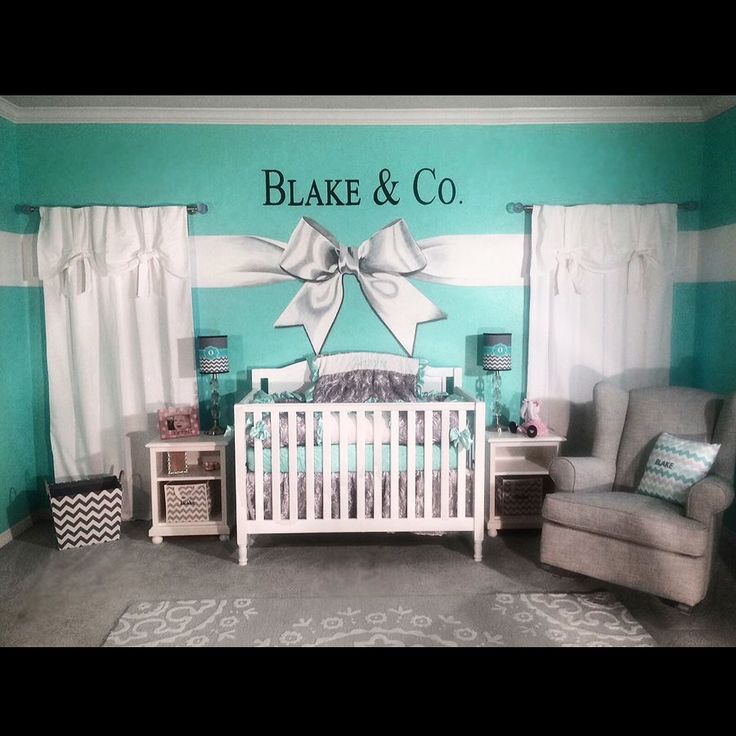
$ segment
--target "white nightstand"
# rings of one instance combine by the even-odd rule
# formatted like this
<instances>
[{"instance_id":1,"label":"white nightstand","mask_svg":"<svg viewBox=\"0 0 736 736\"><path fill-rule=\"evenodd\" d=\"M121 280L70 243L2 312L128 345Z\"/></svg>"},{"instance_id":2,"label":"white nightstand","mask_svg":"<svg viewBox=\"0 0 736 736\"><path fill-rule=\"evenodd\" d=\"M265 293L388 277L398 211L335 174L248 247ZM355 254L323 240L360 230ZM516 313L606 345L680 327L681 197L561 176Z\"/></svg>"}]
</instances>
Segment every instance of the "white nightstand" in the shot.
<instances>
[{"instance_id":1,"label":"white nightstand","mask_svg":"<svg viewBox=\"0 0 736 736\"><path fill-rule=\"evenodd\" d=\"M496 504L496 483L498 477L541 476L548 476L547 468L551 460L559 454L560 445L566 438L553 432L540 437L530 438L524 434L514 434L507 431L499 433L486 431L487 448L486 459L486 486L489 514L487 529L490 536L495 537L500 529L509 528L541 528L541 517L539 513L501 513Z\"/></svg>"},{"instance_id":2,"label":"white nightstand","mask_svg":"<svg viewBox=\"0 0 736 736\"><path fill-rule=\"evenodd\" d=\"M213 436L201 434L197 436L166 440L156 439L147 443L150 453L152 525L148 533L154 544L160 544L165 536L218 535L223 542L229 539L231 530L229 522L227 494L227 450L232 438L232 430L228 429L224 435ZM167 523L164 486L168 484L191 484L205 481L209 483L212 499L212 506L209 520L192 522ZM188 469L183 473L168 473L167 455L171 452L185 452ZM203 465L217 463L215 469L207 470Z\"/></svg>"}]
</instances>

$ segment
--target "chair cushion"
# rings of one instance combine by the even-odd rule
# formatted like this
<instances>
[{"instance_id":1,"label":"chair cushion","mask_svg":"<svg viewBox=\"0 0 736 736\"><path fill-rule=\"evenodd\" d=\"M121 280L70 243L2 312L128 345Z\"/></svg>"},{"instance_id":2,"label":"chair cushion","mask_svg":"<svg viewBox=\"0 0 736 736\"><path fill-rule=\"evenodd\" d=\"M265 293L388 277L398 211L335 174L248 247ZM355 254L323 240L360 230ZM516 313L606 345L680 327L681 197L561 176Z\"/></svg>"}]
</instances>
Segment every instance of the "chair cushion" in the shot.
<instances>
[{"instance_id":1,"label":"chair cushion","mask_svg":"<svg viewBox=\"0 0 736 736\"><path fill-rule=\"evenodd\" d=\"M692 486L707 475L720 448L720 444L693 441L676 437L664 431L658 438L649 456L644 473L635 493L652 496L685 506Z\"/></svg>"},{"instance_id":2,"label":"chair cushion","mask_svg":"<svg viewBox=\"0 0 736 736\"><path fill-rule=\"evenodd\" d=\"M542 511L543 519L561 525L666 551L697 557L702 556L707 549L708 535L706 526L698 521L685 517L683 507L649 496L623 492L595 492L583 493L555 492L546 496Z\"/></svg>"}]
</instances>

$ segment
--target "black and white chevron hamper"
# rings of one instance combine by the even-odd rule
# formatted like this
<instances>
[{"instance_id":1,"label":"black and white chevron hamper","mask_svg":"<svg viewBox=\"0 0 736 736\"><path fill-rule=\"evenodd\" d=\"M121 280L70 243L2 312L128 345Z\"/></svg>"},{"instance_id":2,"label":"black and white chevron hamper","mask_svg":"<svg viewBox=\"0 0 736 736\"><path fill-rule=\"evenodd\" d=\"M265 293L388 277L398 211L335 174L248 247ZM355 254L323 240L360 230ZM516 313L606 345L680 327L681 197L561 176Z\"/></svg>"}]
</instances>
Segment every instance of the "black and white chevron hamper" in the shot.
<instances>
[{"instance_id":1,"label":"black and white chevron hamper","mask_svg":"<svg viewBox=\"0 0 736 736\"><path fill-rule=\"evenodd\" d=\"M61 550L98 544L119 539L122 510L122 487L119 479L115 475L62 483L47 484L47 490L50 500L58 547Z\"/></svg>"},{"instance_id":2,"label":"black and white chevron hamper","mask_svg":"<svg viewBox=\"0 0 736 736\"><path fill-rule=\"evenodd\" d=\"M181 484L164 484L166 511L166 523L171 524L210 521L212 498L208 481L203 483Z\"/></svg>"}]
</instances>

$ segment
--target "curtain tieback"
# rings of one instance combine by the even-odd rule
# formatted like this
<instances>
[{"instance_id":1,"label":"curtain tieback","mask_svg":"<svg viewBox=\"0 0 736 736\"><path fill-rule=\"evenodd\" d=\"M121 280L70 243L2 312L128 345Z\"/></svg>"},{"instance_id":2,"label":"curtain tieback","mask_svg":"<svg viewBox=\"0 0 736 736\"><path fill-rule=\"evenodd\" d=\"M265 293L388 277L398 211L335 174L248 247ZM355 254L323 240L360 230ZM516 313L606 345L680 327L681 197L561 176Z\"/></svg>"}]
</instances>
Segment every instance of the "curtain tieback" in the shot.
<instances>
[{"instance_id":1,"label":"curtain tieback","mask_svg":"<svg viewBox=\"0 0 736 736\"><path fill-rule=\"evenodd\" d=\"M566 275L575 293L580 294L583 292L583 287L584 275L581 269L576 254L571 252L560 253L556 256L557 264L555 275L555 295L560 294L563 280Z\"/></svg>"},{"instance_id":2,"label":"curtain tieback","mask_svg":"<svg viewBox=\"0 0 736 736\"><path fill-rule=\"evenodd\" d=\"M81 275L81 288L78 293L83 293L91 287L91 261L92 255L90 251L81 251L71 256L67 261L62 270L62 293L69 297L73 295L72 293L71 278L72 270L76 265L77 274Z\"/></svg>"},{"instance_id":3,"label":"curtain tieback","mask_svg":"<svg viewBox=\"0 0 736 736\"><path fill-rule=\"evenodd\" d=\"M137 269L137 288L136 295L139 297L150 295L152 290L152 271L155 265L160 264L160 254L156 251L152 251L141 250L136 253L136 257L138 262Z\"/></svg>"},{"instance_id":4,"label":"curtain tieback","mask_svg":"<svg viewBox=\"0 0 736 736\"><path fill-rule=\"evenodd\" d=\"M651 267L659 265L657 259L653 257L649 251L634 251L629 259L627 277L627 290L630 294L642 291L648 273Z\"/></svg>"}]
</instances>

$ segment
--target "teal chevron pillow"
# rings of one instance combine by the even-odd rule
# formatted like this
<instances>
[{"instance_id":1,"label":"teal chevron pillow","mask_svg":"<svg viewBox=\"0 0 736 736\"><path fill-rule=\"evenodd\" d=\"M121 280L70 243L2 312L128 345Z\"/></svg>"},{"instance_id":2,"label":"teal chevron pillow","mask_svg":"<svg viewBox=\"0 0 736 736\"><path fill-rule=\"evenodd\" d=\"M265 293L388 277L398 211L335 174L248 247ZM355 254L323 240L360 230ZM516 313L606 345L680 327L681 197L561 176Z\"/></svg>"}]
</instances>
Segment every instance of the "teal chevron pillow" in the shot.
<instances>
[{"instance_id":1,"label":"teal chevron pillow","mask_svg":"<svg viewBox=\"0 0 736 736\"><path fill-rule=\"evenodd\" d=\"M706 476L712 465L720 448L720 444L713 444L680 438L668 433L661 433L651 452L642 478L636 492L642 494L656 497L681 505L686 505L690 487Z\"/></svg>"}]
</instances>

